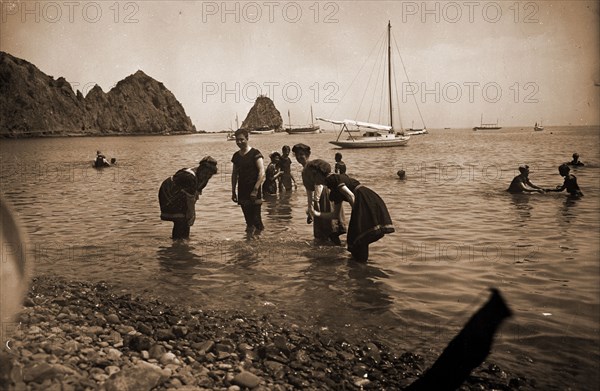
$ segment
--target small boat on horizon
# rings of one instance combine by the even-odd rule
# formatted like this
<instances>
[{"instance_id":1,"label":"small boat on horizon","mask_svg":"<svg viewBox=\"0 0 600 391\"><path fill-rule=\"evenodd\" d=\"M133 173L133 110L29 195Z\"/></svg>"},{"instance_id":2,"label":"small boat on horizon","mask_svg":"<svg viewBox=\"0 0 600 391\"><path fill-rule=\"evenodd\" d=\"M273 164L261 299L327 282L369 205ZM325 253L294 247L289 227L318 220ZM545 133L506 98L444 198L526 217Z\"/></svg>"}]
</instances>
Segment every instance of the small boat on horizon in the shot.
<instances>
[{"instance_id":1,"label":"small boat on horizon","mask_svg":"<svg viewBox=\"0 0 600 391\"><path fill-rule=\"evenodd\" d=\"M235 131L230 127L230 132L227 133L226 141L235 141ZM236 130L239 129L239 121L237 113L236 114Z\"/></svg>"},{"instance_id":2,"label":"small boat on horizon","mask_svg":"<svg viewBox=\"0 0 600 391\"><path fill-rule=\"evenodd\" d=\"M315 125L314 122L312 106L311 107L311 121L310 125L306 126L295 126L291 125L290 111L288 109L288 127L284 130L289 134L317 134L321 132L319 125Z\"/></svg>"},{"instance_id":3,"label":"small boat on horizon","mask_svg":"<svg viewBox=\"0 0 600 391\"><path fill-rule=\"evenodd\" d=\"M275 129L271 127L264 127L260 128L256 128L249 131L250 134L259 135L264 135L273 134L275 133Z\"/></svg>"},{"instance_id":4,"label":"small boat on horizon","mask_svg":"<svg viewBox=\"0 0 600 391\"><path fill-rule=\"evenodd\" d=\"M494 123L483 123L483 114L481 114L481 118L480 125L478 126L473 127L473 131L482 130L498 130L502 128L498 125L498 120Z\"/></svg>"},{"instance_id":5,"label":"small boat on horizon","mask_svg":"<svg viewBox=\"0 0 600 391\"><path fill-rule=\"evenodd\" d=\"M537 122L536 122L534 126L534 131L543 131L544 129L544 127L541 123L541 121L539 125Z\"/></svg>"}]
</instances>

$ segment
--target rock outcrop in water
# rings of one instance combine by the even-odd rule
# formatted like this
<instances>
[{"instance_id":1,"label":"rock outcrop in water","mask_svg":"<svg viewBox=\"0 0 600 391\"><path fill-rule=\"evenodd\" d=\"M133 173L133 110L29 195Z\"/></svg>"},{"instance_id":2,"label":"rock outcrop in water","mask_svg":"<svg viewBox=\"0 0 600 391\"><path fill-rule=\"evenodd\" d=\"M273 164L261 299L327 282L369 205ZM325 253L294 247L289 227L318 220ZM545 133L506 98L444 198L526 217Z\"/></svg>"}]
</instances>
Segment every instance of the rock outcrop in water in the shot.
<instances>
[{"instance_id":1,"label":"rock outcrop in water","mask_svg":"<svg viewBox=\"0 0 600 391\"><path fill-rule=\"evenodd\" d=\"M273 129L276 131L281 131L283 122L280 112L276 108L272 100L265 96L259 96L243 122L241 128L251 130L269 130Z\"/></svg>"},{"instance_id":2,"label":"rock outcrop in water","mask_svg":"<svg viewBox=\"0 0 600 391\"><path fill-rule=\"evenodd\" d=\"M0 52L0 137L21 137L55 135L147 134L190 133L197 131L181 104L164 85L139 70L121 81L106 94L97 84L85 97L80 91L74 92L70 84L62 77L55 79L39 70L35 65L4 52Z\"/></svg>"}]
</instances>

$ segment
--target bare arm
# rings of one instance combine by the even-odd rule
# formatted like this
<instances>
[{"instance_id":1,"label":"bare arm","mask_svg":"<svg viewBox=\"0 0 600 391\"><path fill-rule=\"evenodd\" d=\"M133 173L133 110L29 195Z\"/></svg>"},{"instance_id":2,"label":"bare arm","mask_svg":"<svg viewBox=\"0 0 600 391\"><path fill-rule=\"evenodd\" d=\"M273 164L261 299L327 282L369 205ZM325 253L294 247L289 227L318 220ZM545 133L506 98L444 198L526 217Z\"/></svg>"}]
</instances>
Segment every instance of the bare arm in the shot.
<instances>
[{"instance_id":1,"label":"bare arm","mask_svg":"<svg viewBox=\"0 0 600 391\"><path fill-rule=\"evenodd\" d=\"M332 211L330 212L324 212L314 211L313 209L312 213L314 216L329 220L341 219L340 218L340 214L342 205L341 201L340 203L334 203L334 207Z\"/></svg>"},{"instance_id":2,"label":"bare arm","mask_svg":"<svg viewBox=\"0 0 600 391\"><path fill-rule=\"evenodd\" d=\"M536 185L534 185L527 177L526 182L526 184L532 188L535 189L539 190L543 190L542 188Z\"/></svg>"},{"instance_id":3,"label":"bare arm","mask_svg":"<svg viewBox=\"0 0 600 391\"><path fill-rule=\"evenodd\" d=\"M236 190L238 179L238 174L239 174L237 166L234 163L233 166L231 177L231 181L232 199L233 202L237 202L237 195Z\"/></svg>"},{"instance_id":4,"label":"bare arm","mask_svg":"<svg viewBox=\"0 0 600 391\"><path fill-rule=\"evenodd\" d=\"M258 170L258 177L254 187L251 193L251 197L253 196L255 197L260 188L264 182L265 180L265 174L264 161L262 157L256 160L256 166Z\"/></svg>"},{"instance_id":5,"label":"bare arm","mask_svg":"<svg viewBox=\"0 0 600 391\"><path fill-rule=\"evenodd\" d=\"M354 202L355 198L354 195L345 184L343 185L341 185L339 189L348 201L352 207L354 206Z\"/></svg>"}]
</instances>

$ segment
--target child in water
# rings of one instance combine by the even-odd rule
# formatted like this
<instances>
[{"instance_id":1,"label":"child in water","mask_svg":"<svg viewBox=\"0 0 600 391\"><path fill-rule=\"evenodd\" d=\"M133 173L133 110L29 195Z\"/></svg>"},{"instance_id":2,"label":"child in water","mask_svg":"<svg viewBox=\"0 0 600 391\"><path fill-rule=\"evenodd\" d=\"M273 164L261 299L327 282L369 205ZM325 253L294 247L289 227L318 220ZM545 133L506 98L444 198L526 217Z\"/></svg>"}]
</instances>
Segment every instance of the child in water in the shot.
<instances>
[{"instance_id":1,"label":"child in water","mask_svg":"<svg viewBox=\"0 0 600 391\"><path fill-rule=\"evenodd\" d=\"M346 166L344 162L342 160L342 154L338 152L338 153L335 154L335 162L336 160L335 169L335 173L338 174L346 174Z\"/></svg>"},{"instance_id":2,"label":"child in water","mask_svg":"<svg viewBox=\"0 0 600 391\"><path fill-rule=\"evenodd\" d=\"M558 186L554 189L549 189L545 191L550 191L561 192L566 189L571 197L579 197L584 196L580 189L577 183L577 179L574 175L570 174L570 168L567 163L562 163L558 168L560 175L564 177L564 183Z\"/></svg>"},{"instance_id":3,"label":"child in water","mask_svg":"<svg viewBox=\"0 0 600 391\"><path fill-rule=\"evenodd\" d=\"M266 170L266 177L265 181L262 186L263 194L268 195L276 195L278 187L277 180L282 173L279 168L279 164L281 155L277 152L272 152L269 156L271 161Z\"/></svg>"}]
</instances>

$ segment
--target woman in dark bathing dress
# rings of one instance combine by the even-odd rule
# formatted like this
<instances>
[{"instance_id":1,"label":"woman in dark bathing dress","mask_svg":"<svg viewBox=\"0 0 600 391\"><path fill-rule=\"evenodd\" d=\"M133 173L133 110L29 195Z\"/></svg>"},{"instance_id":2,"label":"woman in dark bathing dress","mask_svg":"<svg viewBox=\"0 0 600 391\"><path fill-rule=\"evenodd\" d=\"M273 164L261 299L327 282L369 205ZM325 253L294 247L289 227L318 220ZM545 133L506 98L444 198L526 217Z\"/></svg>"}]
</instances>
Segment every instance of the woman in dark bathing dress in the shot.
<instances>
[{"instance_id":1,"label":"woman in dark bathing dress","mask_svg":"<svg viewBox=\"0 0 600 391\"><path fill-rule=\"evenodd\" d=\"M172 238L173 240L189 238L190 228L194 223L195 219L195 204L203 190L212 176L217 173L217 161L211 157L207 156L201 160L197 168L187 168L179 170L172 176L166 179L161 185L158 196L161 210L161 220L169 221L173 221Z\"/></svg>"},{"instance_id":2,"label":"woman in dark bathing dress","mask_svg":"<svg viewBox=\"0 0 600 391\"><path fill-rule=\"evenodd\" d=\"M395 231L387 208L383 200L372 190L360 184L360 182L344 174L333 174L329 163L320 159L316 159L307 163L305 170L312 172L317 184L323 184L330 189L329 197L334 203L334 211L328 212L310 211L315 216L324 219L334 219L338 216L343 201L349 202L352 208L347 237L347 246L353 257L359 261L367 261L369 256L368 245L380 239L385 235Z\"/></svg>"},{"instance_id":3,"label":"woman in dark bathing dress","mask_svg":"<svg viewBox=\"0 0 600 391\"><path fill-rule=\"evenodd\" d=\"M321 184L316 183L313 171L306 170L306 167L309 162L311 151L310 146L300 143L293 146L292 151L297 161L304 167L302 173L302 181L307 193L307 214L311 209L322 212L331 212L331 202L329 198L329 190ZM317 217L313 219L311 215L307 216L307 223L313 223L313 233L315 239L323 241L330 241L334 244L339 245L341 244L339 237L342 234L346 233L344 213L341 207L334 220Z\"/></svg>"}]
</instances>

